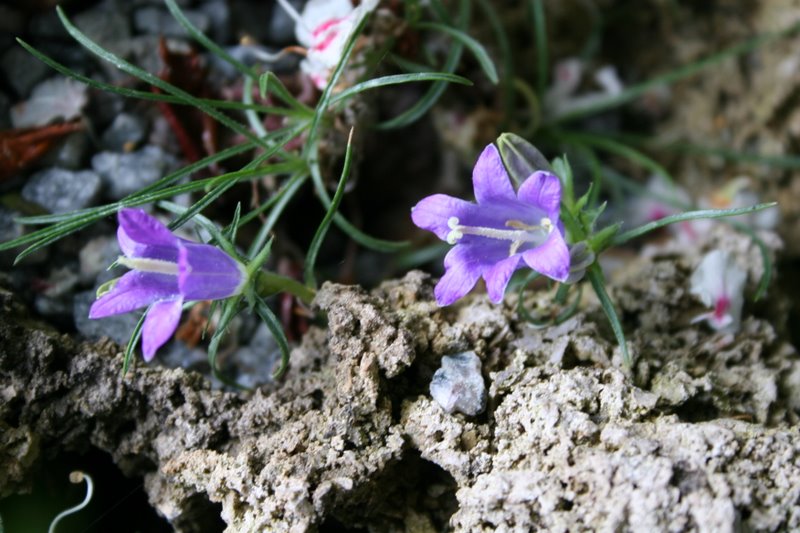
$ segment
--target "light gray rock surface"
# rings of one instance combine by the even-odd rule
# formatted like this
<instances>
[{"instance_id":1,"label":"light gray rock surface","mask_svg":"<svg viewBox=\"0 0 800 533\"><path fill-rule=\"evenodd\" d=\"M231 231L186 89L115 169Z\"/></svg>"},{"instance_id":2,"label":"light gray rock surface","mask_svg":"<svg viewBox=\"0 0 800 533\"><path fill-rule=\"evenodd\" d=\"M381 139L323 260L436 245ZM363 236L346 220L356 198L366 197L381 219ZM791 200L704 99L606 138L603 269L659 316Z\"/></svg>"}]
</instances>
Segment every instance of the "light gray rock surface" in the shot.
<instances>
[{"instance_id":1,"label":"light gray rock surface","mask_svg":"<svg viewBox=\"0 0 800 533\"><path fill-rule=\"evenodd\" d=\"M200 501L218 502L229 531L306 531L334 523L377 531L775 531L800 529L800 439L798 433L798 355L780 334L782 323L757 317L746 307L742 334L729 338L689 323L696 304L684 290L692 266L674 257L634 263L614 292L628 327L636 361L632 374L610 364L620 356L600 309L593 303L560 327L535 329L516 320L513 306L491 306L479 294L443 310L435 305L430 277L413 272L368 293L360 288L324 284L314 303L327 317L327 327L313 327L292 354L291 367L284 378L245 396L215 391L197 374L142 365L122 379L120 349L111 343L77 345L68 338L29 325L11 294L0 292L0 468L0 495L20 491L29 483L32 470L46 450L82 450L89 444L107 451L126 474L143 475L150 502L180 531L191 530ZM488 387L487 412L476 417L446 413L428 394L428 385L443 356L471 350L480 356ZM645 311L640 304L644 287L660 303ZM553 295L533 294L531 304L548 299Z\"/></svg>"}]
</instances>

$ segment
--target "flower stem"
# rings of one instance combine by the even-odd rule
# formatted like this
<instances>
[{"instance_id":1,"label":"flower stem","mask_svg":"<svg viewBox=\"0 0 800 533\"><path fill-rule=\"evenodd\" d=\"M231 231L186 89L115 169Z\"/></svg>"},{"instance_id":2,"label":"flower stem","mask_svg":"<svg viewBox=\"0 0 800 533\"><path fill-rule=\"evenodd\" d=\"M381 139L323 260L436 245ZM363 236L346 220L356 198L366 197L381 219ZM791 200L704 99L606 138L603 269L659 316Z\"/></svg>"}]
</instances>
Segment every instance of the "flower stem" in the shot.
<instances>
[{"instance_id":1,"label":"flower stem","mask_svg":"<svg viewBox=\"0 0 800 533\"><path fill-rule=\"evenodd\" d=\"M258 271L256 283L256 292L263 297L280 292L287 292L297 297L305 304L310 304L316 293L314 290L294 279L267 271Z\"/></svg>"}]
</instances>

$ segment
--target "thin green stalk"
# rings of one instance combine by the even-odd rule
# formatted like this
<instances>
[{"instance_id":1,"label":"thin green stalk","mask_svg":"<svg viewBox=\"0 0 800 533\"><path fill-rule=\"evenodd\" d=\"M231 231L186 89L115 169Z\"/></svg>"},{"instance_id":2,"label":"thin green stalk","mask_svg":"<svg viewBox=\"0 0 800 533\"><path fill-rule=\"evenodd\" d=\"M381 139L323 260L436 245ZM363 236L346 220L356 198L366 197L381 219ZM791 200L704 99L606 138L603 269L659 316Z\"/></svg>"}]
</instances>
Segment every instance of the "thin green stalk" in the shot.
<instances>
[{"instance_id":1,"label":"thin green stalk","mask_svg":"<svg viewBox=\"0 0 800 533\"><path fill-rule=\"evenodd\" d=\"M273 372L273 378L278 379L284 374L288 366L290 355L290 348L284 332L280 322L263 299L258 296L255 311L267 326L278 344L282 355L281 364L277 371Z\"/></svg>"},{"instance_id":2,"label":"thin green stalk","mask_svg":"<svg viewBox=\"0 0 800 533\"><path fill-rule=\"evenodd\" d=\"M586 274L592 286L609 321L618 344L622 352L624 366L630 370L632 367L632 360L627 345L626 339L619 318L612 302L605 288L604 277L599 265L595 262L587 270Z\"/></svg>"},{"instance_id":3,"label":"thin green stalk","mask_svg":"<svg viewBox=\"0 0 800 533\"><path fill-rule=\"evenodd\" d=\"M245 111L245 115L251 128L262 138L267 136L268 134L261 120L256 111L249 109ZM242 99L244 104L253 104L252 98L253 80L252 77L245 77L243 83Z\"/></svg>"},{"instance_id":4,"label":"thin green stalk","mask_svg":"<svg viewBox=\"0 0 800 533\"><path fill-rule=\"evenodd\" d=\"M543 98L547 89L549 74L549 58L545 10L542 0L530 0L530 8L532 17L537 59L536 69L537 75L537 93L539 98Z\"/></svg>"},{"instance_id":5,"label":"thin green stalk","mask_svg":"<svg viewBox=\"0 0 800 533\"><path fill-rule=\"evenodd\" d=\"M576 132L570 131L558 130L553 132L554 136L572 144L594 147L604 151L627 159L641 166L652 173L662 176L672 184L674 180L669 172L661 165L651 158L639 151L625 144L603 135L586 132Z\"/></svg>"},{"instance_id":6,"label":"thin green stalk","mask_svg":"<svg viewBox=\"0 0 800 533\"><path fill-rule=\"evenodd\" d=\"M514 113L515 106L514 69L513 54L508 36L498 15L495 7L487 0L477 0L492 29L496 37L497 43L502 60L502 76L501 80L503 112L503 123L499 129L502 131L508 129L502 126L508 122Z\"/></svg>"},{"instance_id":7,"label":"thin green stalk","mask_svg":"<svg viewBox=\"0 0 800 533\"><path fill-rule=\"evenodd\" d=\"M261 248L269 237L274 226L288 204L305 182L309 175L302 173L297 173L288 179L284 186L277 192L266 202L246 215L243 220L249 221L268 209L273 206L267 219L261 226L248 251L248 256L253 257L257 250Z\"/></svg>"},{"instance_id":8,"label":"thin green stalk","mask_svg":"<svg viewBox=\"0 0 800 533\"><path fill-rule=\"evenodd\" d=\"M664 217L660 219L621 233L616 236L612 241L612 245L619 245L659 228L672 224L689 220L721 218L746 214L777 206L776 202L764 203L742 208L726 209L719 210L713 209L692 211Z\"/></svg>"},{"instance_id":9,"label":"thin green stalk","mask_svg":"<svg viewBox=\"0 0 800 533\"><path fill-rule=\"evenodd\" d=\"M320 248L343 197L351 164L353 129L351 129L349 135L348 141L345 154L345 158L339 182L332 201L311 242L307 252L304 269L304 279L307 286L314 288L317 286L314 270L318 253Z\"/></svg>"},{"instance_id":10,"label":"thin green stalk","mask_svg":"<svg viewBox=\"0 0 800 533\"><path fill-rule=\"evenodd\" d=\"M434 30L448 35L468 48L473 54L489 80L494 84L498 83L499 79L493 62L483 46L476 40L463 31L440 23L423 21L416 24L416 29L421 30Z\"/></svg>"},{"instance_id":11,"label":"thin green stalk","mask_svg":"<svg viewBox=\"0 0 800 533\"><path fill-rule=\"evenodd\" d=\"M447 88L446 81L434 82L425 94L412 106L401 114L378 125L377 129L393 129L406 126L421 118L438 100ZM448 73L454 73L460 61L464 46L460 41L455 41L449 51L442 70ZM470 18L470 2L466 0L461 0L460 4L457 28L463 31L468 26Z\"/></svg>"}]
</instances>

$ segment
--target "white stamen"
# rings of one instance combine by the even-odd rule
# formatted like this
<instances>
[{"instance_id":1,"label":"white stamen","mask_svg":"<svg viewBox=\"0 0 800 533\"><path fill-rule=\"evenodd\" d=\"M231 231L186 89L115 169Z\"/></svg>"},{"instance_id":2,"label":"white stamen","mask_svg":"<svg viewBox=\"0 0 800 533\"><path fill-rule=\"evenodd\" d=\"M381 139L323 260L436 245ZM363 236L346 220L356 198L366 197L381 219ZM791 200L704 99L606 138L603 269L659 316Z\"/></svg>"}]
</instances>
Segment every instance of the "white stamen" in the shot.
<instances>
[{"instance_id":1,"label":"white stamen","mask_svg":"<svg viewBox=\"0 0 800 533\"><path fill-rule=\"evenodd\" d=\"M179 271L177 263L163 260L146 258L130 258L122 256L117 259L117 263L137 271L173 275L177 276Z\"/></svg>"},{"instance_id":2,"label":"white stamen","mask_svg":"<svg viewBox=\"0 0 800 533\"><path fill-rule=\"evenodd\" d=\"M456 243L456 242L463 237L463 233L459 229L459 219L456 217L450 217L448 220L448 226L451 230L446 237L446 242L452 245Z\"/></svg>"},{"instance_id":3,"label":"white stamen","mask_svg":"<svg viewBox=\"0 0 800 533\"><path fill-rule=\"evenodd\" d=\"M524 243L532 243L538 245L542 243L542 233L547 236L555 229L552 221L546 217L542 218L539 226L533 226L517 220L509 220L505 222L506 227L513 228L508 230L486 227L480 227L460 225L458 217L449 217L448 226L451 230L446 237L446 241L450 244L454 244L465 235L471 235L494 239L511 241L509 256L514 255Z\"/></svg>"}]
</instances>

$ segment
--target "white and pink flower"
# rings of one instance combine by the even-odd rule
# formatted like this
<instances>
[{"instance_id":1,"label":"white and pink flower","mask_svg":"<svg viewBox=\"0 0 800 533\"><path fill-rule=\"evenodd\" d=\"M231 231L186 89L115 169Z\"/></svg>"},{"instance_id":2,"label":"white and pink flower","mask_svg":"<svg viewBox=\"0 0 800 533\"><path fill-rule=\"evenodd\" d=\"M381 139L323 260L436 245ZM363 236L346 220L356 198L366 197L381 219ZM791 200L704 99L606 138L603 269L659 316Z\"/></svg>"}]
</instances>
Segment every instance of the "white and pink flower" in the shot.
<instances>
[{"instance_id":1,"label":"white and pink flower","mask_svg":"<svg viewBox=\"0 0 800 533\"><path fill-rule=\"evenodd\" d=\"M353 32L363 19L377 7L379 0L363 0L356 8L350 0L310 0L303 9L302 14L298 14L287 0L277 0L283 8L295 21L295 34L300 44L307 49L306 56L300 63L301 71L308 75L316 87L322 90L327 86L332 72L340 61L346 44Z\"/></svg>"},{"instance_id":2,"label":"white and pink flower","mask_svg":"<svg viewBox=\"0 0 800 533\"><path fill-rule=\"evenodd\" d=\"M735 333L739 328L744 298L744 289L747 278L746 272L738 267L728 252L717 250L713 250L704 256L698 267L691 276L691 293L699 298L704 305L713 309L694 318L693 323L705 320L715 330Z\"/></svg>"}]
</instances>

